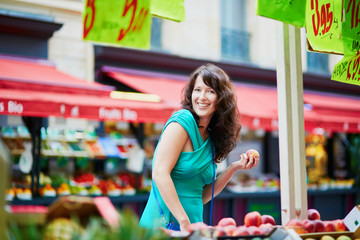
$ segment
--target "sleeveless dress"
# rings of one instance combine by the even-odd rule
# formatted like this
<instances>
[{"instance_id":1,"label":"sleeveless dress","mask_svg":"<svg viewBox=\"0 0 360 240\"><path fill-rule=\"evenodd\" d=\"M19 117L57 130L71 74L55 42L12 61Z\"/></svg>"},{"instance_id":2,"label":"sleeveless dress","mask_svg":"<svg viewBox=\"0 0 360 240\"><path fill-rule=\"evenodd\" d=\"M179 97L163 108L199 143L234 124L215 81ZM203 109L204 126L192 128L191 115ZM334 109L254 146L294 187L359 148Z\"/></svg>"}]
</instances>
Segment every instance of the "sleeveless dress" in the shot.
<instances>
[{"instance_id":1,"label":"sleeveless dress","mask_svg":"<svg viewBox=\"0 0 360 240\"><path fill-rule=\"evenodd\" d=\"M213 180L214 168L212 157L211 140L209 138L204 142L200 134L198 127L194 118L190 111L183 109L174 113L166 123L164 129L172 122L177 122L186 130L191 139L194 151L192 152L181 152L179 157L171 173L171 176L181 203L190 220L190 223L201 222L203 221L203 203L202 199L203 189L205 185L212 183ZM166 227L164 221L161 217L159 208L154 195L154 189L158 200L167 222L179 223L177 221L165 204L154 182L145 208L140 220L140 226L147 228L155 228L161 226ZM153 160L154 161L157 151L156 147ZM215 172L217 167L215 163Z\"/></svg>"}]
</instances>

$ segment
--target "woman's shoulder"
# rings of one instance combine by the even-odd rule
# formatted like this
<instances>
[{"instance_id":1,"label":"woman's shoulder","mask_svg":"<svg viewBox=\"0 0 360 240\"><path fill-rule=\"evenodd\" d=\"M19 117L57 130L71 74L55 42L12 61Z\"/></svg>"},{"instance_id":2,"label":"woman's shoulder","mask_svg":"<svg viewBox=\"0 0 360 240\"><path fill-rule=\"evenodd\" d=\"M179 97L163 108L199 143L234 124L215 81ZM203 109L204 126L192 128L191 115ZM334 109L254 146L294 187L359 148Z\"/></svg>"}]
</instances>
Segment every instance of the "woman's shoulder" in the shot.
<instances>
[{"instance_id":1,"label":"woman's shoulder","mask_svg":"<svg viewBox=\"0 0 360 240\"><path fill-rule=\"evenodd\" d=\"M185 109L181 109L173 113L170 119L176 120L179 119L194 119L193 115L192 114L189 110Z\"/></svg>"}]
</instances>

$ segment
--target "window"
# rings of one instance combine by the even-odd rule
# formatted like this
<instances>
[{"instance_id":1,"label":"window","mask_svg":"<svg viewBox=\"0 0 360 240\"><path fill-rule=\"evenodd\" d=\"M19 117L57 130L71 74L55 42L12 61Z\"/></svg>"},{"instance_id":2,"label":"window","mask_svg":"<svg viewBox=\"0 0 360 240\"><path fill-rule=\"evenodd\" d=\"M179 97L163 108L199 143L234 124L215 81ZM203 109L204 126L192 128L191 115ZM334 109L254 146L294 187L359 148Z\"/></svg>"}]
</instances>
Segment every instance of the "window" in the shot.
<instances>
[{"instance_id":1,"label":"window","mask_svg":"<svg viewBox=\"0 0 360 240\"><path fill-rule=\"evenodd\" d=\"M162 21L161 19L156 17L152 17L151 35L151 50L161 50L162 48L161 40L162 30Z\"/></svg>"},{"instance_id":2,"label":"window","mask_svg":"<svg viewBox=\"0 0 360 240\"><path fill-rule=\"evenodd\" d=\"M329 74L328 65L328 55L326 54L314 52L307 52L307 71L312 73Z\"/></svg>"},{"instance_id":3,"label":"window","mask_svg":"<svg viewBox=\"0 0 360 240\"><path fill-rule=\"evenodd\" d=\"M246 30L246 0L222 0L221 3L221 55L224 60L243 61L249 61L249 34Z\"/></svg>"}]
</instances>

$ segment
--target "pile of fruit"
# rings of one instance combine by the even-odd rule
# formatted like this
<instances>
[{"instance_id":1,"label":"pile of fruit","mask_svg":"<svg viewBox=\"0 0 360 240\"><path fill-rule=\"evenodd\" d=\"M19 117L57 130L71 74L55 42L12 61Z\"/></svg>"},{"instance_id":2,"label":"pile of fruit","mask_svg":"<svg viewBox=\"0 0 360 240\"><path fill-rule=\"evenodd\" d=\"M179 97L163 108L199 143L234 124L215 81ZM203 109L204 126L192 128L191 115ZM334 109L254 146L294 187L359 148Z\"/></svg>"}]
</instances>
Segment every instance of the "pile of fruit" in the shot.
<instances>
[{"instance_id":1,"label":"pile of fruit","mask_svg":"<svg viewBox=\"0 0 360 240\"><path fill-rule=\"evenodd\" d=\"M307 214L308 218L301 221L301 220L295 218L290 220L285 226L287 228L291 228L295 230L298 234L314 233L327 232L335 232L348 231L348 230L342 219L338 219L329 221L321 220L320 213L315 209L308 209Z\"/></svg>"}]
</instances>

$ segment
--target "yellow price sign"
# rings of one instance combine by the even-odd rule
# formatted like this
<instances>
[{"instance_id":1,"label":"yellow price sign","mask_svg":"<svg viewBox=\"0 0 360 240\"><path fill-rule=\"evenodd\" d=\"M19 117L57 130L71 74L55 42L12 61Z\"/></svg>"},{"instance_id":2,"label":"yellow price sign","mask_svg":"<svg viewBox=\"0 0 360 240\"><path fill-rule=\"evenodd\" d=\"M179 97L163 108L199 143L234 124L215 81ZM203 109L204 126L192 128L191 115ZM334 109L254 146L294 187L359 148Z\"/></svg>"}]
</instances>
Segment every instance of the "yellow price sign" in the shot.
<instances>
[{"instance_id":1,"label":"yellow price sign","mask_svg":"<svg viewBox=\"0 0 360 240\"><path fill-rule=\"evenodd\" d=\"M338 81L351 84L358 85L360 86L360 51L354 56L355 55L349 56L344 56L344 57L340 62L335 65L331 79L332 80Z\"/></svg>"}]
</instances>

